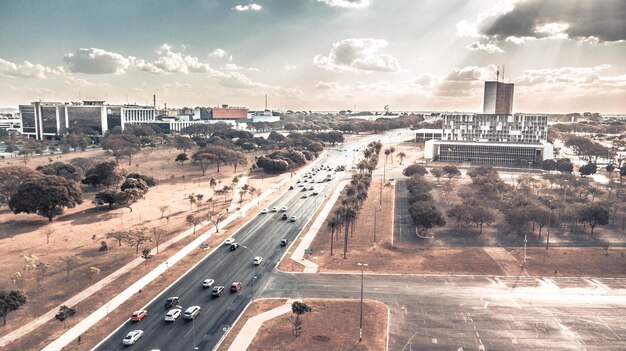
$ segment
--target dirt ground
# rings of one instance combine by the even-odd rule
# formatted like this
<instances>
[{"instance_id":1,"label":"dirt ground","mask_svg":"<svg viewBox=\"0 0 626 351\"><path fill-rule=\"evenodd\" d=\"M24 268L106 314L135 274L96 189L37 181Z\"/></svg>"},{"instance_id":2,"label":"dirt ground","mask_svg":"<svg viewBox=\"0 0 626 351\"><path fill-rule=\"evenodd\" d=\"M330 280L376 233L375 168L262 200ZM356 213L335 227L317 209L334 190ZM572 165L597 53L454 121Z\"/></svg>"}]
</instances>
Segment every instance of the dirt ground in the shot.
<instances>
[{"instance_id":1,"label":"dirt ground","mask_svg":"<svg viewBox=\"0 0 626 351\"><path fill-rule=\"evenodd\" d=\"M527 257L525 266L528 273L534 276L562 276L577 277L581 276L604 277L622 277L626 276L626 248L609 248L608 255L601 247L593 248L577 248L553 247L546 251L545 248L533 248L527 249ZM522 248L506 249L521 262L523 261L524 253L523 247Z\"/></svg>"},{"instance_id":2,"label":"dirt ground","mask_svg":"<svg viewBox=\"0 0 626 351\"><path fill-rule=\"evenodd\" d=\"M206 213L209 209L221 210L230 205L230 197L214 197L207 181L214 176L222 182L217 186L230 185L234 175L232 167L221 167L219 175L212 166L203 177L199 168L188 163L181 165L174 162L174 158L180 151L173 148L162 148L148 153L141 153L134 158L132 167L122 164L130 172L137 172L155 177L159 184L151 189L144 199L133 205L133 213L124 208L95 207L91 202L97 191L83 186L84 203L72 209L66 209L63 214L50 223L45 218L35 215L21 214L15 215L4 207L0 212L0 260L4 273L0 275L0 287L24 289L29 298L29 303L19 310L9 315L6 326L0 330L3 335L26 323L37 316L57 306L63 301L137 257L134 249L123 244L119 247L116 240L106 238L107 233L139 226L164 228L168 233L160 242L165 242L179 232L190 227L184 220L188 214ZM36 285L34 272L26 270L23 254L36 256L50 266L40 288ZM275 176L252 174L247 182L261 192L287 175ZM109 159L102 151L87 151L54 156L53 160L66 162L75 157L89 157L99 162ZM68 255L78 255L81 264L71 272L69 282L65 283L65 272L62 268L60 259ZM26 165L33 168L49 162L49 156L31 157ZM204 194L204 203L191 208L187 194ZM22 159L0 160L0 166L23 165ZM50 227L54 232L48 245L42 231L43 227ZM100 273L88 280L86 274L92 266L100 269ZM97 251L103 239L109 246L109 251L105 253ZM149 267L157 262L159 257L165 257L165 252L141 266ZM11 278L17 271L23 277L14 282ZM249 167L239 167L237 173L240 177ZM162 218L159 206L169 206ZM254 153L247 153L250 164L254 157ZM212 196L214 200L211 204L205 201ZM189 240L174 245L179 248ZM250 200L250 195L246 195L244 202ZM155 247L151 242L147 247Z\"/></svg>"},{"instance_id":3,"label":"dirt ground","mask_svg":"<svg viewBox=\"0 0 626 351\"><path fill-rule=\"evenodd\" d=\"M282 315L264 323L248 349L250 351L287 351L291 350L324 351L331 350L335 351L370 350L385 350L387 337L388 309L384 304L376 301L365 300L363 304L363 341L359 343L359 312L360 304L358 300L330 300L313 299L304 301L312 307L312 312L302 315L302 333L299 337L295 337L292 332L292 325L289 319L291 314Z\"/></svg>"}]
</instances>

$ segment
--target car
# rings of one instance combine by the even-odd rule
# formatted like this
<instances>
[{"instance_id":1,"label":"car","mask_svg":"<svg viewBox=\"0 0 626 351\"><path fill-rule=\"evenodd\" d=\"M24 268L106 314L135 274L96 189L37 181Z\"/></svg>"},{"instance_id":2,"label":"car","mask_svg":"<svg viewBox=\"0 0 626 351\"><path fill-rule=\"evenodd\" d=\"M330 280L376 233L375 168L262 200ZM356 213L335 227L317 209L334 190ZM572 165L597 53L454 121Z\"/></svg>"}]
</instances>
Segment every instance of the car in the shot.
<instances>
[{"instance_id":1,"label":"car","mask_svg":"<svg viewBox=\"0 0 626 351\"><path fill-rule=\"evenodd\" d=\"M288 207L286 206L284 206L281 208L281 212L286 212L288 209Z\"/></svg>"},{"instance_id":2,"label":"car","mask_svg":"<svg viewBox=\"0 0 626 351\"><path fill-rule=\"evenodd\" d=\"M296 216L291 216L290 221L291 222L295 222L297 220Z\"/></svg>"},{"instance_id":3,"label":"car","mask_svg":"<svg viewBox=\"0 0 626 351\"><path fill-rule=\"evenodd\" d=\"M310 186L308 190L313 191L314 189L314 188L312 185L311 188Z\"/></svg>"},{"instance_id":4,"label":"car","mask_svg":"<svg viewBox=\"0 0 626 351\"><path fill-rule=\"evenodd\" d=\"M253 262L254 265L260 265L263 260L264 259L260 256L256 256L258 257L254 257Z\"/></svg>"},{"instance_id":5,"label":"car","mask_svg":"<svg viewBox=\"0 0 626 351\"><path fill-rule=\"evenodd\" d=\"M304 183L308 183L308 179L304 179L303 181Z\"/></svg>"},{"instance_id":6,"label":"car","mask_svg":"<svg viewBox=\"0 0 626 351\"><path fill-rule=\"evenodd\" d=\"M164 318L165 321L168 322L172 322L176 321L177 318L180 317L182 310L178 308L174 308L176 309L170 309L166 314Z\"/></svg>"},{"instance_id":7,"label":"car","mask_svg":"<svg viewBox=\"0 0 626 351\"><path fill-rule=\"evenodd\" d=\"M216 286L212 289L211 294L214 297L218 297L224 294L224 286Z\"/></svg>"},{"instance_id":8,"label":"car","mask_svg":"<svg viewBox=\"0 0 626 351\"><path fill-rule=\"evenodd\" d=\"M288 215L285 213L283 213L282 218L282 220L287 220L288 219Z\"/></svg>"},{"instance_id":9,"label":"car","mask_svg":"<svg viewBox=\"0 0 626 351\"><path fill-rule=\"evenodd\" d=\"M242 283L240 282L233 282L230 288L230 291L234 293L238 292L242 287Z\"/></svg>"},{"instance_id":10,"label":"car","mask_svg":"<svg viewBox=\"0 0 626 351\"><path fill-rule=\"evenodd\" d=\"M147 316L148 313L147 310L139 310L134 312L133 312L130 319L132 320L130 321L139 321Z\"/></svg>"},{"instance_id":11,"label":"car","mask_svg":"<svg viewBox=\"0 0 626 351\"><path fill-rule=\"evenodd\" d=\"M301 183L301 181L299 178L296 182L297 184Z\"/></svg>"},{"instance_id":12,"label":"car","mask_svg":"<svg viewBox=\"0 0 626 351\"><path fill-rule=\"evenodd\" d=\"M293 190L294 188L295 187L291 186L287 189L289 190Z\"/></svg>"},{"instance_id":13,"label":"car","mask_svg":"<svg viewBox=\"0 0 626 351\"><path fill-rule=\"evenodd\" d=\"M166 300L165 304L165 308L169 308L178 305L179 301L179 297L168 297Z\"/></svg>"},{"instance_id":14,"label":"car","mask_svg":"<svg viewBox=\"0 0 626 351\"><path fill-rule=\"evenodd\" d=\"M184 315L183 313L183 318L189 320L195 319L201 309L201 307L196 305L197 306L191 306L185 310Z\"/></svg>"},{"instance_id":15,"label":"car","mask_svg":"<svg viewBox=\"0 0 626 351\"><path fill-rule=\"evenodd\" d=\"M272 212L278 212L278 207L272 207L271 213Z\"/></svg>"},{"instance_id":16,"label":"car","mask_svg":"<svg viewBox=\"0 0 626 351\"><path fill-rule=\"evenodd\" d=\"M301 184L296 185L299 187L303 187L305 185Z\"/></svg>"},{"instance_id":17,"label":"car","mask_svg":"<svg viewBox=\"0 0 626 351\"><path fill-rule=\"evenodd\" d=\"M224 241L224 245L230 245L235 242L235 239L232 237L230 237Z\"/></svg>"},{"instance_id":18,"label":"car","mask_svg":"<svg viewBox=\"0 0 626 351\"><path fill-rule=\"evenodd\" d=\"M304 194L300 197L304 199L308 198L308 195L306 194Z\"/></svg>"},{"instance_id":19,"label":"car","mask_svg":"<svg viewBox=\"0 0 626 351\"><path fill-rule=\"evenodd\" d=\"M309 195L311 196L315 196L320 194L316 191L314 191Z\"/></svg>"},{"instance_id":20,"label":"car","mask_svg":"<svg viewBox=\"0 0 626 351\"><path fill-rule=\"evenodd\" d=\"M284 247L287 246L288 243L288 239L281 239L280 244L280 246Z\"/></svg>"},{"instance_id":21,"label":"car","mask_svg":"<svg viewBox=\"0 0 626 351\"><path fill-rule=\"evenodd\" d=\"M303 192L307 191L307 188L305 187L303 187L301 191Z\"/></svg>"},{"instance_id":22,"label":"car","mask_svg":"<svg viewBox=\"0 0 626 351\"><path fill-rule=\"evenodd\" d=\"M261 214L266 214L270 211L266 208L263 208L261 212Z\"/></svg>"},{"instance_id":23,"label":"car","mask_svg":"<svg viewBox=\"0 0 626 351\"><path fill-rule=\"evenodd\" d=\"M230 246L230 251L234 251L241 245L238 243L232 243Z\"/></svg>"},{"instance_id":24,"label":"car","mask_svg":"<svg viewBox=\"0 0 626 351\"><path fill-rule=\"evenodd\" d=\"M144 334L143 330L132 330L127 334L123 340L123 344L126 345L132 345L136 343L143 335Z\"/></svg>"},{"instance_id":25,"label":"car","mask_svg":"<svg viewBox=\"0 0 626 351\"><path fill-rule=\"evenodd\" d=\"M205 279L202 284L203 288L211 288L214 284L214 279Z\"/></svg>"}]
</instances>

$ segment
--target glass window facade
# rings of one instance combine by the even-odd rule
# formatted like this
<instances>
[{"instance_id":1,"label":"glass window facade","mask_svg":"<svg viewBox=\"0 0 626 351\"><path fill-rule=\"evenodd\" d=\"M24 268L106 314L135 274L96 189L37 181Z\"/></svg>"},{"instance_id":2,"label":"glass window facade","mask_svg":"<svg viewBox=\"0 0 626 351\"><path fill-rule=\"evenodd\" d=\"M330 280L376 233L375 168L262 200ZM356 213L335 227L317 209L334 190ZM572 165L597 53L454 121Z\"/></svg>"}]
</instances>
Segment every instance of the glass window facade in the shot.
<instances>
[{"instance_id":1,"label":"glass window facade","mask_svg":"<svg viewBox=\"0 0 626 351\"><path fill-rule=\"evenodd\" d=\"M75 105L73 106L67 106L68 120L68 129L73 132L81 132L90 135L102 135L102 120L101 116L102 106L81 106Z\"/></svg>"},{"instance_id":2,"label":"glass window facade","mask_svg":"<svg viewBox=\"0 0 626 351\"><path fill-rule=\"evenodd\" d=\"M57 112L58 106L41 106L41 115L42 127L43 133L48 134L57 134Z\"/></svg>"},{"instance_id":3,"label":"glass window facade","mask_svg":"<svg viewBox=\"0 0 626 351\"><path fill-rule=\"evenodd\" d=\"M521 166L527 166L529 162L538 162L542 161L542 150L541 146L535 147L519 147L508 145L503 145L483 144L477 143L472 145L468 145L449 143L450 144L442 143L437 145L438 149L438 161L449 162L466 162L490 164L501 164Z\"/></svg>"},{"instance_id":4,"label":"glass window facade","mask_svg":"<svg viewBox=\"0 0 626 351\"><path fill-rule=\"evenodd\" d=\"M36 123L35 110L34 106L28 105L20 105L19 108L21 116L22 124L22 128L24 133L29 133L36 134Z\"/></svg>"},{"instance_id":5,"label":"glass window facade","mask_svg":"<svg viewBox=\"0 0 626 351\"><path fill-rule=\"evenodd\" d=\"M110 130L116 127L120 127L121 129L121 107L107 107L107 126L109 130Z\"/></svg>"}]
</instances>

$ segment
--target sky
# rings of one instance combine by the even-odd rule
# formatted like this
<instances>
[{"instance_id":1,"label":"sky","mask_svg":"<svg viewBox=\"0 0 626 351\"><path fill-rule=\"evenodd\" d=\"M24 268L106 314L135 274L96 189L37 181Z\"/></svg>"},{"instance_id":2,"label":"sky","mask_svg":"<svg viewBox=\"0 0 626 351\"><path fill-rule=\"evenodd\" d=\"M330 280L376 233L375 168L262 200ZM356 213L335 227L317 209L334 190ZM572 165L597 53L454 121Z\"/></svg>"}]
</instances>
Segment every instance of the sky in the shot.
<instances>
[{"instance_id":1,"label":"sky","mask_svg":"<svg viewBox=\"0 0 626 351\"><path fill-rule=\"evenodd\" d=\"M468 0L258 0L248 1L214 0L158 1L152 0L0 0L0 107L14 107L34 101L106 100L110 104L132 103L150 104L155 93L158 105L167 107L233 105L262 110L266 93L270 110L382 110L388 105L391 111L482 111L484 81L499 78L515 84L514 112L560 113L579 112L626 113L626 1L620 0Z\"/></svg>"}]
</instances>

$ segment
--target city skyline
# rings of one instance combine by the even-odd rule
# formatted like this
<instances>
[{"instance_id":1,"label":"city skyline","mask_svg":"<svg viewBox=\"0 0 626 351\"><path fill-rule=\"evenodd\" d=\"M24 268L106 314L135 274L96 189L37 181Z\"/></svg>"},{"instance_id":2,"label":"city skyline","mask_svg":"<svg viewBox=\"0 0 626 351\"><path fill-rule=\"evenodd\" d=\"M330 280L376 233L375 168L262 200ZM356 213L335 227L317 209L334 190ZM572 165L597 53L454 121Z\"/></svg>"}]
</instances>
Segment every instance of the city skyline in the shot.
<instances>
[{"instance_id":1,"label":"city skyline","mask_svg":"<svg viewBox=\"0 0 626 351\"><path fill-rule=\"evenodd\" d=\"M626 64L623 59L626 52L626 3L621 1L450 1L443 3L435 1L382 0L200 1L165 3L111 1L86 5L77 1L46 2L42 1L3 2L0 6L1 51L0 56L0 107L11 107L37 100L74 101L80 98L105 100L115 103L151 103L154 93L160 106L213 106L224 103L259 109L264 106L264 94L269 94L269 108L303 110L382 110L386 104L393 110L436 110L481 111L484 80L496 80L497 71L506 82L516 83L513 112L537 112L556 113L579 112L624 113L626 109Z\"/></svg>"}]
</instances>

